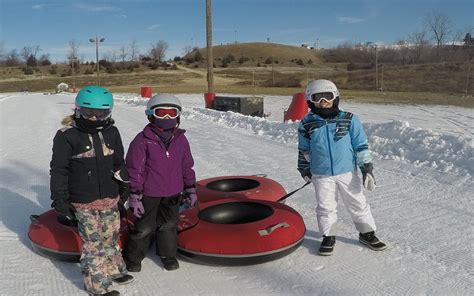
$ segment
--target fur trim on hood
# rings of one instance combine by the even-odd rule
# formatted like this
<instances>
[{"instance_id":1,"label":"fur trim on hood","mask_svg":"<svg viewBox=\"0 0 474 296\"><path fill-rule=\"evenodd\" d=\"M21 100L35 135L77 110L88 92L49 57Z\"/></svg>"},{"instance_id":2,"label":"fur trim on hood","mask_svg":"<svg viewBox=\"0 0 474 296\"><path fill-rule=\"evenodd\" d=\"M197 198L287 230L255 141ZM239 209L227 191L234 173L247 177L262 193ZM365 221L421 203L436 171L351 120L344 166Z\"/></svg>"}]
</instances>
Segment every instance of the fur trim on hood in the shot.
<instances>
[{"instance_id":1,"label":"fur trim on hood","mask_svg":"<svg viewBox=\"0 0 474 296\"><path fill-rule=\"evenodd\" d=\"M74 115L70 115L65 117L64 117L61 122L62 125L66 127L68 126L72 126L74 121Z\"/></svg>"}]
</instances>

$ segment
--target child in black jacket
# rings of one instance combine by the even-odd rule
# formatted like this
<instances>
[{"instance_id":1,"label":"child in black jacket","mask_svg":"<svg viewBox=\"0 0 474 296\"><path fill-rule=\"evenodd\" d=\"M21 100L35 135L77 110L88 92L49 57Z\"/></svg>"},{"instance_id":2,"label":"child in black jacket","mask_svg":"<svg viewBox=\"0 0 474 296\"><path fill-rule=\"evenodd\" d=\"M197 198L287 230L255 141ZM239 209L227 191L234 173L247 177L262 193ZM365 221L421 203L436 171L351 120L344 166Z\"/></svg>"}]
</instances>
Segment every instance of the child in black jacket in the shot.
<instances>
[{"instance_id":1,"label":"child in black jacket","mask_svg":"<svg viewBox=\"0 0 474 296\"><path fill-rule=\"evenodd\" d=\"M129 187L128 176L124 161L124 151L120 135L111 116L111 112L113 105L113 95L102 87L90 86L82 89L77 95L75 100L76 106L74 115L65 118L62 123L66 126L58 131L54 139L50 173L51 177L50 184L52 204L56 211L72 220L77 219L79 233L83 242L81 257L80 261L86 290L90 295L120 295L118 291L111 289L112 283L126 284L132 281L133 277L126 273L126 267L123 260L118 242L120 223L119 205L126 201L129 195Z\"/></svg>"}]
</instances>

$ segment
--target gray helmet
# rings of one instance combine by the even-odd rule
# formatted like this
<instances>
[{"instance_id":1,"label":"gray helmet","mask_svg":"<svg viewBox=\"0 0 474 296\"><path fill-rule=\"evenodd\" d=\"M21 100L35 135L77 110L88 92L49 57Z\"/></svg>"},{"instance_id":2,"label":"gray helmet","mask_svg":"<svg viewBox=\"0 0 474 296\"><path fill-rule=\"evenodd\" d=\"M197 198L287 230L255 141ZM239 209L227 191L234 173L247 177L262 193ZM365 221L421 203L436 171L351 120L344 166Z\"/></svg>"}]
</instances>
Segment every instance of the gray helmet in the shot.
<instances>
[{"instance_id":1,"label":"gray helmet","mask_svg":"<svg viewBox=\"0 0 474 296\"><path fill-rule=\"evenodd\" d=\"M175 107L182 111L182 105L179 99L175 96L171 94L167 93L161 93L153 96L148 102L146 107L145 114L148 116L153 115L153 109L158 106L169 107Z\"/></svg>"},{"instance_id":2,"label":"gray helmet","mask_svg":"<svg viewBox=\"0 0 474 296\"><path fill-rule=\"evenodd\" d=\"M305 90L305 96L307 101L311 101L312 95L318 93L322 93L329 92L333 94L334 98L338 98L340 95L339 91L334 83L328 80L322 79L317 79L319 80L314 80L310 82L307 86Z\"/></svg>"}]
</instances>

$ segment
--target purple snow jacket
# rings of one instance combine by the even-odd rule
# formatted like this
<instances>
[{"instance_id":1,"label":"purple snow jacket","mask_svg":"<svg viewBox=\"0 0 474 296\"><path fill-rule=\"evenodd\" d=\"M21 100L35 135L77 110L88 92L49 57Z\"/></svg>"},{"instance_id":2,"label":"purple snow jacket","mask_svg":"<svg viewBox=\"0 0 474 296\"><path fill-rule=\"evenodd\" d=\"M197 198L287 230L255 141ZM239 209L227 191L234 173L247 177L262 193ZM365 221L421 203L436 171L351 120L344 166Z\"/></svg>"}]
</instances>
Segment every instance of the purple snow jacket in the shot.
<instances>
[{"instance_id":1,"label":"purple snow jacket","mask_svg":"<svg viewBox=\"0 0 474 296\"><path fill-rule=\"evenodd\" d=\"M130 144L126 157L126 163L131 183L131 192L145 195L151 197L168 197L178 194L188 188L195 187L196 180L193 168L194 162L188 141L184 134L186 130L178 129L176 130L167 150L164 143L152 129L152 125L148 124L143 131L138 134Z\"/></svg>"}]
</instances>

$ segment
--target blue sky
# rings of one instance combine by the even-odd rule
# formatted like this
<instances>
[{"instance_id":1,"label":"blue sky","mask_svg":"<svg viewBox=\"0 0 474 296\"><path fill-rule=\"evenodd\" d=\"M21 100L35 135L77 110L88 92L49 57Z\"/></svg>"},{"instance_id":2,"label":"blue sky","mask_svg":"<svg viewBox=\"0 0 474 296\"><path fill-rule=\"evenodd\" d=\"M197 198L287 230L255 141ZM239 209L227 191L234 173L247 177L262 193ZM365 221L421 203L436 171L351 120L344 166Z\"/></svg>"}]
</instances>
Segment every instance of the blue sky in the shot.
<instances>
[{"instance_id":1,"label":"blue sky","mask_svg":"<svg viewBox=\"0 0 474 296\"><path fill-rule=\"evenodd\" d=\"M27 0L0 0L0 41L7 52L14 48L19 50L25 46L39 45L42 50L39 54L49 53L54 61L65 60L69 47L68 42L74 39L79 43L79 55L87 60L95 60L95 47L88 40L96 36L105 38L100 48L100 55L131 43L131 39L136 39L141 53L149 51L151 43L162 39L170 45L166 56L172 58L177 55L183 55L183 49L187 46L205 47L205 0L122 0L108 1L54 0L33 1ZM474 26L474 0L344 0L338 1L298 0L213 0L213 45L235 42L266 42L268 37L271 42L293 45L305 43L325 48L332 47L347 41L355 43L372 41L388 44L393 43L422 28L424 15L433 11L445 13L450 19L454 31L471 32Z\"/></svg>"}]
</instances>

